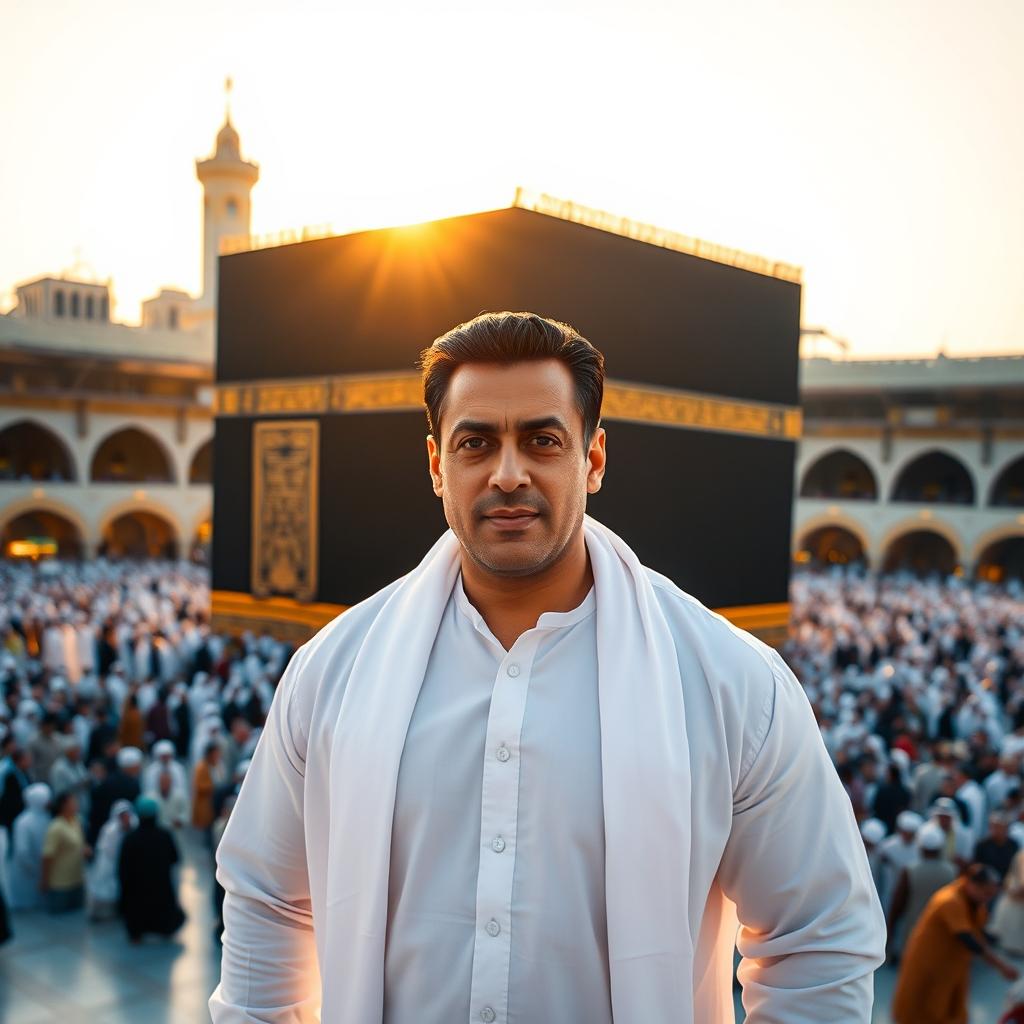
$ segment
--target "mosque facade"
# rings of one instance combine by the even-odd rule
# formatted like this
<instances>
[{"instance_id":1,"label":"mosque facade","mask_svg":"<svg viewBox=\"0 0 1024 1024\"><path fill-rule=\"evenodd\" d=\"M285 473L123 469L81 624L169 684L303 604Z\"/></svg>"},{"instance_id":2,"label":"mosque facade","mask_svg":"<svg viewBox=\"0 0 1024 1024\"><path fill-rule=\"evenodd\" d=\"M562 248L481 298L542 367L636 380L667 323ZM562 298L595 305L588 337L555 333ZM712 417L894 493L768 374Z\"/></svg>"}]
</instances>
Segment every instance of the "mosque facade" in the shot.
<instances>
[{"instance_id":1,"label":"mosque facade","mask_svg":"<svg viewBox=\"0 0 1024 1024\"><path fill-rule=\"evenodd\" d=\"M941 356L931 359L865 361L802 358L800 389L804 425L796 464L793 558L801 564L843 564L858 561L878 570L934 570L998 582L1010 576L1024 579L1024 356L949 358Z\"/></svg>"},{"instance_id":2,"label":"mosque facade","mask_svg":"<svg viewBox=\"0 0 1024 1024\"><path fill-rule=\"evenodd\" d=\"M217 255L251 235L251 190L259 178L259 166L243 157L238 134L227 115L210 157L196 161L196 174L203 186L203 288L198 297L166 287L144 303L140 327L111 321L110 283L45 276L18 285L16 307L0 318L0 548L4 555L133 556L171 555L206 558L212 523L213 423ZM875 569L937 570L995 580L1024 575L1024 357L940 358L925 360L862 360L803 358L799 372L803 427L795 467L792 552L795 564L845 564L858 561Z\"/></svg>"},{"instance_id":3,"label":"mosque facade","mask_svg":"<svg viewBox=\"0 0 1024 1024\"><path fill-rule=\"evenodd\" d=\"M211 531L213 452L212 448L217 254L230 238L250 234L250 194L259 174L258 166L242 157L239 136L228 115L216 138L213 155L196 161L196 174L203 186L203 291L197 296L166 287L143 303L141 326L112 322L110 284L64 276L36 278L16 286L16 306L0 319L0 547L6 556L169 556L206 557Z\"/></svg>"}]
</instances>

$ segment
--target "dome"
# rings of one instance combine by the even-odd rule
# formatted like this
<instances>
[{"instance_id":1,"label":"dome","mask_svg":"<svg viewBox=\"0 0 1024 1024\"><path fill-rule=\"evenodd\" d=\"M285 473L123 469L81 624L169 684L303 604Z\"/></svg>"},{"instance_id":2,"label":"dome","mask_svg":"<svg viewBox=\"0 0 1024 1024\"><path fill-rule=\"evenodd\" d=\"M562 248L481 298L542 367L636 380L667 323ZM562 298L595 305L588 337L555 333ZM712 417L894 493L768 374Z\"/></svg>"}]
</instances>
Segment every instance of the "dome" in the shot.
<instances>
[{"instance_id":1,"label":"dome","mask_svg":"<svg viewBox=\"0 0 1024 1024\"><path fill-rule=\"evenodd\" d=\"M216 136L216 157L228 156L236 158L240 158L240 142L238 133L228 118Z\"/></svg>"}]
</instances>

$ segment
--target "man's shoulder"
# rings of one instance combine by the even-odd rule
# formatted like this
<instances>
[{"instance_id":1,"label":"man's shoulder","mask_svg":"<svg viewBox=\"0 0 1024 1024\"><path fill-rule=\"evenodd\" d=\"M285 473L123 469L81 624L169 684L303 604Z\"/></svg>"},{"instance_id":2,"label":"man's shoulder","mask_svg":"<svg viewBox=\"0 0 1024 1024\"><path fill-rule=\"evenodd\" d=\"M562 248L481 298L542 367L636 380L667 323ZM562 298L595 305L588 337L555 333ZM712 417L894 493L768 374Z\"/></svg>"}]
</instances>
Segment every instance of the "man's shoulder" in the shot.
<instances>
[{"instance_id":1,"label":"man's shoulder","mask_svg":"<svg viewBox=\"0 0 1024 1024\"><path fill-rule=\"evenodd\" d=\"M683 590L671 580L654 570L644 567L660 606L673 633L677 647L686 646L703 662L722 670L738 669L771 674L779 656L773 648L747 631L737 626L720 613L709 608L697 598Z\"/></svg>"},{"instance_id":2,"label":"man's shoulder","mask_svg":"<svg viewBox=\"0 0 1024 1024\"><path fill-rule=\"evenodd\" d=\"M379 613L390 597L402 582L400 578L356 604L345 609L326 624L296 651L295 657L302 656L303 661L307 664L314 660L333 656L346 648L357 649Z\"/></svg>"}]
</instances>

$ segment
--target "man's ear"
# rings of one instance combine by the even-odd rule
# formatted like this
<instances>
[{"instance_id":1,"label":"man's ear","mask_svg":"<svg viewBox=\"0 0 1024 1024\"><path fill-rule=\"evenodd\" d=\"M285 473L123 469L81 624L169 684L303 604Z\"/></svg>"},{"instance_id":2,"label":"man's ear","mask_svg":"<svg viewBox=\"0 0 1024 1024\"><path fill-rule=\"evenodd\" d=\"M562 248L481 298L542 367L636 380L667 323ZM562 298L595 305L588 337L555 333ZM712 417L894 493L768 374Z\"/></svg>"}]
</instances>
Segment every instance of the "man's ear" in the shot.
<instances>
[{"instance_id":1,"label":"man's ear","mask_svg":"<svg viewBox=\"0 0 1024 1024\"><path fill-rule=\"evenodd\" d=\"M426 439L428 459L428 468L432 483L433 490L436 496L441 497L443 493L443 485L440 464L440 454L438 446L433 436L428 434Z\"/></svg>"},{"instance_id":2,"label":"man's ear","mask_svg":"<svg viewBox=\"0 0 1024 1024\"><path fill-rule=\"evenodd\" d=\"M587 455L587 493L596 493L601 487L606 468L606 433L603 427L598 426L595 431Z\"/></svg>"}]
</instances>

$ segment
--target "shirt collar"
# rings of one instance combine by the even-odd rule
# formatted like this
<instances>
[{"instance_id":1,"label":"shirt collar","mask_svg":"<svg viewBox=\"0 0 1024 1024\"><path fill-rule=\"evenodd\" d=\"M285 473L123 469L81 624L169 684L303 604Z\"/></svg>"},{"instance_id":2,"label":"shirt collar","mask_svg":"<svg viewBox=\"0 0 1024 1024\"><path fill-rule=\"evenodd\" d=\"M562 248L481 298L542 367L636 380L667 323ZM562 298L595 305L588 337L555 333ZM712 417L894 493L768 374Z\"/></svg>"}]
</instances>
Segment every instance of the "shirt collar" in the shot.
<instances>
[{"instance_id":1,"label":"shirt collar","mask_svg":"<svg viewBox=\"0 0 1024 1024\"><path fill-rule=\"evenodd\" d=\"M592 584L587 594L581 603L573 609L563 612L548 611L541 614L534 628L545 630L569 627L585 619L594 613L596 606L596 597L595 588ZM456 609L470 621L477 629L490 635L490 631L480 613L470 601L464 590L462 574L460 570L453 588L453 593Z\"/></svg>"}]
</instances>

